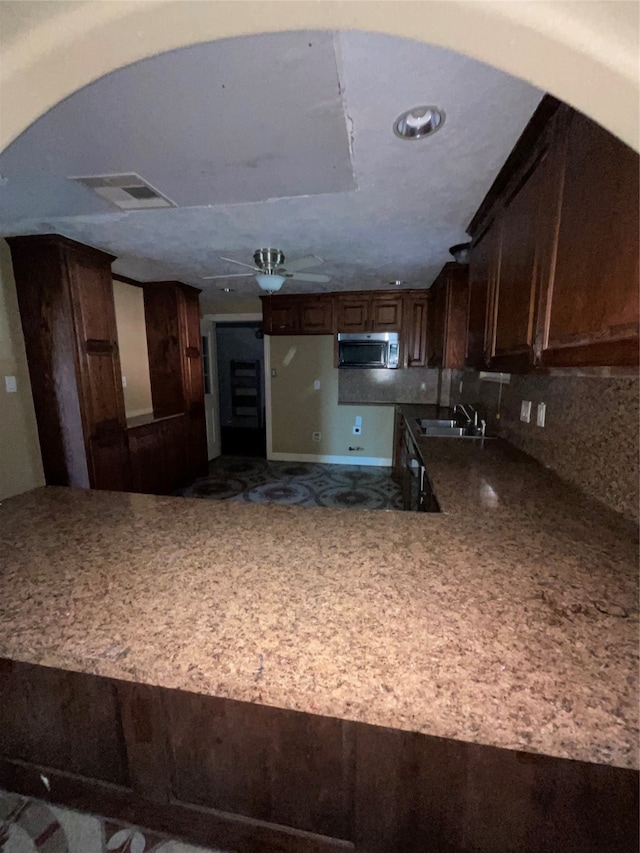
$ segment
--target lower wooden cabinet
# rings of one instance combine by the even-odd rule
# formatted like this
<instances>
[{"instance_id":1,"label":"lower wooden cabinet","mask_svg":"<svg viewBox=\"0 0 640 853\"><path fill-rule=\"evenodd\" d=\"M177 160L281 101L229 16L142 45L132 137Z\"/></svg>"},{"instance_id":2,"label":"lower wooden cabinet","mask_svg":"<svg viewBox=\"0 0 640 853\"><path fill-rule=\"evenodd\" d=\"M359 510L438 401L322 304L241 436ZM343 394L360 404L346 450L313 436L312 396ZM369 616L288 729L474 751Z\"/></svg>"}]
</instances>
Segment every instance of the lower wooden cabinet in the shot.
<instances>
[{"instance_id":1,"label":"lower wooden cabinet","mask_svg":"<svg viewBox=\"0 0 640 853\"><path fill-rule=\"evenodd\" d=\"M2 722L0 729L0 788L183 838L191 843L246 853L345 853L408 853L474 851L497 853L555 851L566 853L636 853L638 846L638 774L634 770L534 754L336 718L0 659Z\"/></svg>"},{"instance_id":2,"label":"lower wooden cabinet","mask_svg":"<svg viewBox=\"0 0 640 853\"><path fill-rule=\"evenodd\" d=\"M170 494L177 488L192 479L188 458L187 415L180 414L128 429L128 439L131 469L131 491L148 494Z\"/></svg>"}]
</instances>

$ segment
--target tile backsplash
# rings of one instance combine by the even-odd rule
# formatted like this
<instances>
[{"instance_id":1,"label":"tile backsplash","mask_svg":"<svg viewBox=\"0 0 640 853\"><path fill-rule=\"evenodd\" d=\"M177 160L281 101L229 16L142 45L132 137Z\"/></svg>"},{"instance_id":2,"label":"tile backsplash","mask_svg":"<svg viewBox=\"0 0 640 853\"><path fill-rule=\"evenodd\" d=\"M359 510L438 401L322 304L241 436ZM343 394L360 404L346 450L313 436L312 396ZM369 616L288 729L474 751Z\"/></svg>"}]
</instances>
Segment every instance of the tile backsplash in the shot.
<instances>
[{"instance_id":1,"label":"tile backsplash","mask_svg":"<svg viewBox=\"0 0 640 853\"><path fill-rule=\"evenodd\" d=\"M638 476L639 455L640 381L637 376L582 375L578 373L565 373L557 375L512 375L509 384L501 385L481 380L475 371L452 371L451 404L458 402L482 403L486 409L489 428L607 505L629 517L638 518L640 496ZM531 422L526 424L519 419L522 400L531 400ZM536 412L539 401L546 403L546 420L544 428L536 427Z\"/></svg>"},{"instance_id":2,"label":"tile backsplash","mask_svg":"<svg viewBox=\"0 0 640 853\"><path fill-rule=\"evenodd\" d=\"M339 369L339 404L358 404L363 403L384 404L408 403L449 405L449 400L452 371L426 368L408 368L395 370L373 369Z\"/></svg>"}]
</instances>

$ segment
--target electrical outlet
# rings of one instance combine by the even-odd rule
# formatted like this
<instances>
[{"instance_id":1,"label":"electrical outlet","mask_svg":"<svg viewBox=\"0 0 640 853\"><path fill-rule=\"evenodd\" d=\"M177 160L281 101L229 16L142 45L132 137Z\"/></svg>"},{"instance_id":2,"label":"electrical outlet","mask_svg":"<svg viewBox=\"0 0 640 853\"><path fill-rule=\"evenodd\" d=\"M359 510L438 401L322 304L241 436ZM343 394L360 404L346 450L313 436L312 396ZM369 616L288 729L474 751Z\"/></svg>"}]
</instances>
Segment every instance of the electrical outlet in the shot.
<instances>
[{"instance_id":1,"label":"electrical outlet","mask_svg":"<svg viewBox=\"0 0 640 853\"><path fill-rule=\"evenodd\" d=\"M7 393L13 393L17 392L17 380L15 376L5 376L5 387Z\"/></svg>"},{"instance_id":2,"label":"electrical outlet","mask_svg":"<svg viewBox=\"0 0 640 853\"><path fill-rule=\"evenodd\" d=\"M545 427L546 409L546 405L543 401L537 405L537 415L536 422L538 427Z\"/></svg>"},{"instance_id":3,"label":"electrical outlet","mask_svg":"<svg viewBox=\"0 0 640 853\"><path fill-rule=\"evenodd\" d=\"M312 434L312 440L318 443L321 439L321 432L319 431L314 431Z\"/></svg>"},{"instance_id":4,"label":"electrical outlet","mask_svg":"<svg viewBox=\"0 0 640 853\"><path fill-rule=\"evenodd\" d=\"M361 426L355 425L352 428L352 434L355 435L360 435L362 431L362 430Z\"/></svg>"},{"instance_id":5,"label":"electrical outlet","mask_svg":"<svg viewBox=\"0 0 640 853\"><path fill-rule=\"evenodd\" d=\"M124 375L123 374L121 378L122 380L122 387L125 388L127 387L127 377Z\"/></svg>"},{"instance_id":6,"label":"electrical outlet","mask_svg":"<svg viewBox=\"0 0 640 853\"><path fill-rule=\"evenodd\" d=\"M321 384L319 379L315 379L317 380L314 380L314 390L320 390Z\"/></svg>"},{"instance_id":7,"label":"electrical outlet","mask_svg":"<svg viewBox=\"0 0 640 853\"><path fill-rule=\"evenodd\" d=\"M520 421L527 423L530 423L531 415L531 401L523 400L521 403Z\"/></svg>"}]
</instances>

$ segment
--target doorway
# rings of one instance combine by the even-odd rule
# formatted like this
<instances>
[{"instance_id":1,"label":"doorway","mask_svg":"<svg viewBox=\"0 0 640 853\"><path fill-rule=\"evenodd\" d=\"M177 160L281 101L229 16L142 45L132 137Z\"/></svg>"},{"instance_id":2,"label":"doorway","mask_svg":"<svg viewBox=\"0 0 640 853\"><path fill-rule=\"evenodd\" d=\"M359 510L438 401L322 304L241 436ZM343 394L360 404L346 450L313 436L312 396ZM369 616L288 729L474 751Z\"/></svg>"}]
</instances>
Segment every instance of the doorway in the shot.
<instances>
[{"instance_id":1,"label":"doorway","mask_svg":"<svg viewBox=\"0 0 640 853\"><path fill-rule=\"evenodd\" d=\"M221 450L223 455L244 456L266 458L266 438L264 360L264 338L261 321L248 320L217 322L215 326L220 423Z\"/></svg>"}]
</instances>

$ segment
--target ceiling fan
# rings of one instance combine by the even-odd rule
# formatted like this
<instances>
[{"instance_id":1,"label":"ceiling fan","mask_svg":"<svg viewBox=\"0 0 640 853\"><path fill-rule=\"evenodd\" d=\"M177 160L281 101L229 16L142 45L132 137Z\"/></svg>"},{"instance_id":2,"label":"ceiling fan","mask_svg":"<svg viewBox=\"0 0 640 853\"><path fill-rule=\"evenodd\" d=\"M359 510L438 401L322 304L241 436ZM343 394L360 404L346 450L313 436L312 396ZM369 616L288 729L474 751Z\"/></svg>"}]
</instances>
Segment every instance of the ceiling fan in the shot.
<instances>
[{"instance_id":1,"label":"ceiling fan","mask_svg":"<svg viewBox=\"0 0 640 853\"><path fill-rule=\"evenodd\" d=\"M225 275L206 276L202 278L209 280L236 277L244 277L255 276L260 288L268 292L275 292L279 290L286 279L319 283L329 282L331 277L327 275L308 273L303 271L317 266L323 263L323 259L313 255L294 260L284 267L285 255L280 249L263 248L255 251L253 255L255 266L236 260L220 256L222 260L251 269L252 273L240 273Z\"/></svg>"}]
</instances>

